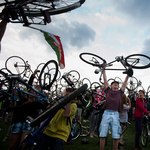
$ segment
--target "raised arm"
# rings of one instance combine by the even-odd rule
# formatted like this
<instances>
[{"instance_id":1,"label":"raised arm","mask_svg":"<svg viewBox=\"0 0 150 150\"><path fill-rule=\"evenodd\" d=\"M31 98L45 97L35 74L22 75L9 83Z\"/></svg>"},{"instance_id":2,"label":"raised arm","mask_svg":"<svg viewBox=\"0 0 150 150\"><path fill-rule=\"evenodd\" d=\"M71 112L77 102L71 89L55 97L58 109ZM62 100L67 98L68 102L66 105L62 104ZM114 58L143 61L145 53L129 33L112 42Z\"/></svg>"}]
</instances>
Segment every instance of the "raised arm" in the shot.
<instances>
[{"instance_id":1,"label":"raised arm","mask_svg":"<svg viewBox=\"0 0 150 150\"><path fill-rule=\"evenodd\" d=\"M127 82L129 78L129 76L127 75L122 85L121 90L124 92L127 85Z\"/></svg>"},{"instance_id":2,"label":"raised arm","mask_svg":"<svg viewBox=\"0 0 150 150\"><path fill-rule=\"evenodd\" d=\"M103 72L103 76L104 84L104 90L108 88L108 83L106 73L104 68Z\"/></svg>"}]
</instances>

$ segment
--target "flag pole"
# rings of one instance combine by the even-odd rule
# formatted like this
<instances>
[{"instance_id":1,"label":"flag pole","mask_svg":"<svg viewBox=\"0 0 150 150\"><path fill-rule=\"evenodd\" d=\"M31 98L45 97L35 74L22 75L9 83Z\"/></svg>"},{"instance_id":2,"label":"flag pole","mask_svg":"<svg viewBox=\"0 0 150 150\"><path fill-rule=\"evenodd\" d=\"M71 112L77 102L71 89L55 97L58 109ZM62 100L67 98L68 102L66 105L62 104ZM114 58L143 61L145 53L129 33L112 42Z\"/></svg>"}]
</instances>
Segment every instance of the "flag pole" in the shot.
<instances>
[{"instance_id":1,"label":"flag pole","mask_svg":"<svg viewBox=\"0 0 150 150\"><path fill-rule=\"evenodd\" d=\"M32 29L39 30L37 31L46 32L42 30L34 27L29 26L25 26L30 28Z\"/></svg>"}]
</instances>

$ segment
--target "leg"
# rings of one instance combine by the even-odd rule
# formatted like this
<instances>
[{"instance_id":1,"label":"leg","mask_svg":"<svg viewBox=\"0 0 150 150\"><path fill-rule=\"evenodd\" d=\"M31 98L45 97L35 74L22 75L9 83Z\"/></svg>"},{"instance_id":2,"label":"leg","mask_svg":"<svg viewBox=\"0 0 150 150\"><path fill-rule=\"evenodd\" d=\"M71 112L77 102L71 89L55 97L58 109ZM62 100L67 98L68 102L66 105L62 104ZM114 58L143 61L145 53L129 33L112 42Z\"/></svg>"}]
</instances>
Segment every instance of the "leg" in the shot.
<instances>
[{"instance_id":1,"label":"leg","mask_svg":"<svg viewBox=\"0 0 150 150\"><path fill-rule=\"evenodd\" d=\"M100 150L104 150L105 143L105 139L107 138L104 137L100 137Z\"/></svg>"},{"instance_id":2,"label":"leg","mask_svg":"<svg viewBox=\"0 0 150 150\"><path fill-rule=\"evenodd\" d=\"M23 132L25 133L22 133L20 139L20 143L19 145L20 147L24 139L27 134L27 132Z\"/></svg>"},{"instance_id":3,"label":"leg","mask_svg":"<svg viewBox=\"0 0 150 150\"><path fill-rule=\"evenodd\" d=\"M135 148L138 148L139 146L139 139L141 135L142 131L143 119L141 118L135 118Z\"/></svg>"},{"instance_id":4,"label":"leg","mask_svg":"<svg viewBox=\"0 0 150 150\"><path fill-rule=\"evenodd\" d=\"M51 138L50 142L51 140L50 145L50 149L53 150L63 150L65 145L65 141L61 140L63 139L55 138L51 137Z\"/></svg>"},{"instance_id":5,"label":"leg","mask_svg":"<svg viewBox=\"0 0 150 150\"><path fill-rule=\"evenodd\" d=\"M20 134L16 134L12 133L10 135L10 139L9 146L8 150L15 150L19 141L20 137Z\"/></svg>"},{"instance_id":6,"label":"leg","mask_svg":"<svg viewBox=\"0 0 150 150\"><path fill-rule=\"evenodd\" d=\"M119 139L113 139L113 150L117 150L118 148Z\"/></svg>"}]
</instances>

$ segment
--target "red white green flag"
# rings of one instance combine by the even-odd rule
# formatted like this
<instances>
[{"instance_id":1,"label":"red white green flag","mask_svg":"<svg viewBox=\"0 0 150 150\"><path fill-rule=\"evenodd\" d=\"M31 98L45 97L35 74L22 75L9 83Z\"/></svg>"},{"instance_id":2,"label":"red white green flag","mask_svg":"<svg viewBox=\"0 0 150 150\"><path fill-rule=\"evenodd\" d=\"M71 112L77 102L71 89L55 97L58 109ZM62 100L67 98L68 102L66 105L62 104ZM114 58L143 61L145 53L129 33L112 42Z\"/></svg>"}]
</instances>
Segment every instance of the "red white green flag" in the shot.
<instances>
[{"instance_id":1,"label":"red white green flag","mask_svg":"<svg viewBox=\"0 0 150 150\"><path fill-rule=\"evenodd\" d=\"M45 39L50 45L53 49L55 52L57 56L58 61L60 68L60 69L64 69L65 68L65 64L64 55L63 48L59 37L50 33L49 33L42 31L40 32L43 32Z\"/></svg>"}]
</instances>

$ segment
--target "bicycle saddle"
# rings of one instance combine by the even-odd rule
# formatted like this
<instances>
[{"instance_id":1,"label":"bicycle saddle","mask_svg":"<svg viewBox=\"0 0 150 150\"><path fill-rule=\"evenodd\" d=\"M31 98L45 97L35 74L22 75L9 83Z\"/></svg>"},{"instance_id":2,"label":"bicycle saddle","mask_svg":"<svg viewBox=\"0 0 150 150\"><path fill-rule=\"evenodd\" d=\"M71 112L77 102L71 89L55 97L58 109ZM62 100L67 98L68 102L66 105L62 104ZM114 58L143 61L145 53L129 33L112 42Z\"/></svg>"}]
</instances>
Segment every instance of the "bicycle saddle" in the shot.
<instances>
[{"instance_id":1,"label":"bicycle saddle","mask_svg":"<svg viewBox=\"0 0 150 150\"><path fill-rule=\"evenodd\" d=\"M122 73L124 74L128 74L129 77L132 77L133 73L133 69L131 68L130 68L126 71Z\"/></svg>"}]
</instances>

